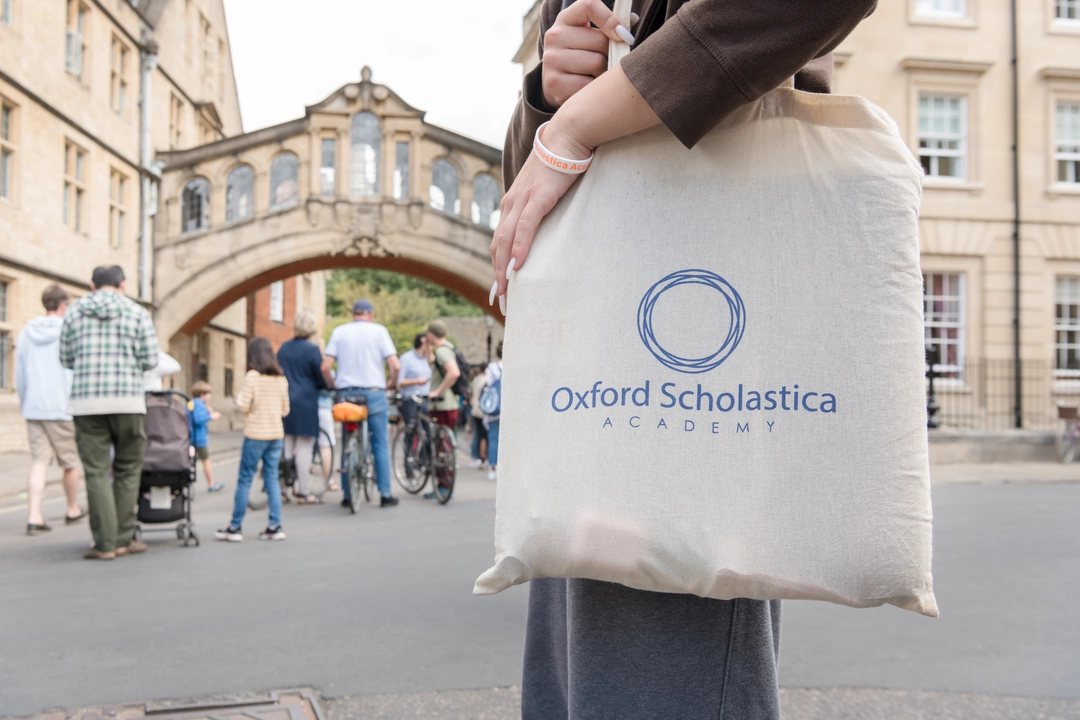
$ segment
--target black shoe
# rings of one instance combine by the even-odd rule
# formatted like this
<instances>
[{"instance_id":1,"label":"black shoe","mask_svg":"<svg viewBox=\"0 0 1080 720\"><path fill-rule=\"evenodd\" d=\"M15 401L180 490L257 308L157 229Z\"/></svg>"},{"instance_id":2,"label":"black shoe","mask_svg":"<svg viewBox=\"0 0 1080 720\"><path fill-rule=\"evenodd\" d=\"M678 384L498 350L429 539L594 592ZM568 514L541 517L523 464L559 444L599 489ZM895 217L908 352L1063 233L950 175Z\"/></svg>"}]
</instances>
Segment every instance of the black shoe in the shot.
<instances>
[{"instance_id":1,"label":"black shoe","mask_svg":"<svg viewBox=\"0 0 1080 720\"><path fill-rule=\"evenodd\" d=\"M26 534L29 536L35 536L46 532L51 531L51 527L46 524L31 524L27 523Z\"/></svg>"},{"instance_id":2,"label":"black shoe","mask_svg":"<svg viewBox=\"0 0 1080 720\"><path fill-rule=\"evenodd\" d=\"M286 536L281 526L276 526L274 527L267 527L259 536L259 540L268 540L275 541L284 540Z\"/></svg>"},{"instance_id":3,"label":"black shoe","mask_svg":"<svg viewBox=\"0 0 1080 720\"><path fill-rule=\"evenodd\" d=\"M390 495L389 497L382 497L380 503L380 507L391 507L395 506L399 504L399 499Z\"/></svg>"},{"instance_id":4,"label":"black shoe","mask_svg":"<svg viewBox=\"0 0 1080 720\"><path fill-rule=\"evenodd\" d=\"M343 499L340 504L341 507L347 508L351 508L351 504L349 499Z\"/></svg>"}]
</instances>

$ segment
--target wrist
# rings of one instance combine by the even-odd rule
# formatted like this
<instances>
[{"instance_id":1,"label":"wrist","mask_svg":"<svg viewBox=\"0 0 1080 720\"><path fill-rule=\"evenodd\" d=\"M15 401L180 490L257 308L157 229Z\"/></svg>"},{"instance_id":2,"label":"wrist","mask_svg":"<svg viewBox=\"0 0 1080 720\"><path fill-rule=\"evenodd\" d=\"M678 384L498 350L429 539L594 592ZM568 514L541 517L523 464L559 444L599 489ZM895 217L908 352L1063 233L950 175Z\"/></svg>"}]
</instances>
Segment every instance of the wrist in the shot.
<instances>
[{"instance_id":1,"label":"wrist","mask_svg":"<svg viewBox=\"0 0 1080 720\"><path fill-rule=\"evenodd\" d=\"M582 124L574 112L570 111L571 107L569 103L556 113L544 129L541 140L548 150L563 157L574 159L584 159L593 154L594 146L589 145L582 137Z\"/></svg>"}]
</instances>

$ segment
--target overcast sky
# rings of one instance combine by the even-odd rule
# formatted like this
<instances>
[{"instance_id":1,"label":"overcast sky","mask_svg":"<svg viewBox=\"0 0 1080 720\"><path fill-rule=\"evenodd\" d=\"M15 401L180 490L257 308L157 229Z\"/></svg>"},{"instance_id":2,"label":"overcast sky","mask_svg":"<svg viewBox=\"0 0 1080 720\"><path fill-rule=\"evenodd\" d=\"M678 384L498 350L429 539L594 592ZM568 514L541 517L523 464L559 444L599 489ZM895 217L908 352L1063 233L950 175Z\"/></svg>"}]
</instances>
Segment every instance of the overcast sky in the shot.
<instances>
[{"instance_id":1,"label":"overcast sky","mask_svg":"<svg viewBox=\"0 0 1080 720\"><path fill-rule=\"evenodd\" d=\"M348 82L358 81L362 66L371 65L374 81L387 85L412 106L428 112L426 120L500 148L520 86L522 68L511 61L522 40L522 18L534 0L469 0L462 2L427 0L244 0L224 0L245 132L303 116L304 107L318 102Z\"/></svg>"}]
</instances>

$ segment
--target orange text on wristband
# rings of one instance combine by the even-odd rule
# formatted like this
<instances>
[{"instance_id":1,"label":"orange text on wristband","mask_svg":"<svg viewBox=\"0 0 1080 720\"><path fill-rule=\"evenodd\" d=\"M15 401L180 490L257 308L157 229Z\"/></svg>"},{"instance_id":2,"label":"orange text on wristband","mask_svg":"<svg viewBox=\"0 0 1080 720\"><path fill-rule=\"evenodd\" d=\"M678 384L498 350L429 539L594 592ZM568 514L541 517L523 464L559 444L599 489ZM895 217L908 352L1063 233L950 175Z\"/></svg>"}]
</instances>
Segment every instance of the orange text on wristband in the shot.
<instances>
[{"instance_id":1,"label":"orange text on wristband","mask_svg":"<svg viewBox=\"0 0 1080 720\"><path fill-rule=\"evenodd\" d=\"M593 160L593 154L582 160L578 160L561 157L550 152L543 144L541 140L541 131L550 123L544 122L537 130L534 140L534 152L543 163L552 169L565 174L581 174L588 170Z\"/></svg>"}]
</instances>

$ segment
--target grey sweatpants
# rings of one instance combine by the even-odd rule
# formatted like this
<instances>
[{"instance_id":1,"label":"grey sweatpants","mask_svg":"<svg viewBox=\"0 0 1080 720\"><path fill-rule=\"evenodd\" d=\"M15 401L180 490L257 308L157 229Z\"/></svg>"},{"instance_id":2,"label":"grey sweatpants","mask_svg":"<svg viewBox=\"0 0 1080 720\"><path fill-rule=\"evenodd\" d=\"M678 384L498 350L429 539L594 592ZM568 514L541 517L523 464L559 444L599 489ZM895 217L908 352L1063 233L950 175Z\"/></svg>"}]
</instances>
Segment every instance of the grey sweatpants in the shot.
<instances>
[{"instance_id":1,"label":"grey sweatpants","mask_svg":"<svg viewBox=\"0 0 1080 720\"><path fill-rule=\"evenodd\" d=\"M610 583L588 580L543 579L531 581L525 652L522 697L522 720L655 720L662 717L683 720L780 720L777 673L781 610L781 601L736 600L722 601L688 595L645 592Z\"/></svg>"}]
</instances>

